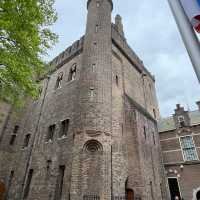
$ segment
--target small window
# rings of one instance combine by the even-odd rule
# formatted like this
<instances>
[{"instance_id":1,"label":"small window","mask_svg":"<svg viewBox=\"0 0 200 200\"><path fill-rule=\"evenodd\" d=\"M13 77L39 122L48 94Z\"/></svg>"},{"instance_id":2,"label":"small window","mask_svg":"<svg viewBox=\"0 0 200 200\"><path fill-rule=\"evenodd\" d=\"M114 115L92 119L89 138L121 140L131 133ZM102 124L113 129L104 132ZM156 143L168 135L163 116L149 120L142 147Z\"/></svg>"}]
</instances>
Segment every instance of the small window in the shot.
<instances>
[{"instance_id":1,"label":"small window","mask_svg":"<svg viewBox=\"0 0 200 200\"><path fill-rule=\"evenodd\" d=\"M33 175L33 169L30 169L28 175L25 187L24 194L24 198L22 199L27 199L29 194L30 187Z\"/></svg>"},{"instance_id":2,"label":"small window","mask_svg":"<svg viewBox=\"0 0 200 200\"><path fill-rule=\"evenodd\" d=\"M51 175L50 174L51 167L52 163L52 160L47 160L47 176Z\"/></svg>"},{"instance_id":3,"label":"small window","mask_svg":"<svg viewBox=\"0 0 200 200\"><path fill-rule=\"evenodd\" d=\"M95 31L97 34L99 27L99 25L96 25L95 27Z\"/></svg>"},{"instance_id":4,"label":"small window","mask_svg":"<svg viewBox=\"0 0 200 200\"><path fill-rule=\"evenodd\" d=\"M143 133L146 141L147 136L146 129L146 127L143 127Z\"/></svg>"},{"instance_id":5,"label":"small window","mask_svg":"<svg viewBox=\"0 0 200 200\"><path fill-rule=\"evenodd\" d=\"M153 131L152 135L153 133L153 141L154 145L156 145L156 141L155 134Z\"/></svg>"},{"instance_id":6,"label":"small window","mask_svg":"<svg viewBox=\"0 0 200 200\"><path fill-rule=\"evenodd\" d=\"M195 143L194 145L193 137L191 136L184 136L186 137L181 137L180 140L183 153L184 159L186 161L191 161L198 160L198 156L196 150Z\"/></svg>"},{"instance_id":7,"label":"small window","mask_svg":"<svg viewBox=\"0 0 200 200\"><path fill-rule=\"evenodd\" d=\"M92 64L92 72L95 72L96 64Z\"/></svg>"},{"instance_id":8,"label":"small window","mask_svg":"<svg viewBox=\"0 0 200 200\"><path fill-rule=\"evenodd\" d=\"M69 126L69 119L67 119L61 122L61 130L60 137L66 137L68 132Z\"/></svg>"},{"instance_id":9,"label":"small window","mask_svg":"<svg viewBox=\"0 0 200 200\"><path fill-rule=\"evenodd\" d=\"M57 79L55 89L61 88L61 84L63 77L63 72L62 72L58 75Z\"/></svg>"},{"instance_id":10,"label":"small window","mask_svg":"<svg viewBox=\"0 0 200 200\"><path fill-rule=\"evenodd\" d=\"M154 199L153 184L151 180L150 184L151 190L151 198Z\"/></svg>"},{"instance_id":11,"label":"small window","mask_svg":"<svg viewBox=\"0 0 200 200\"><path fill-rule=\"evenodd\" d=\"M23 148L24 148L28 147L31 135L29 134L27 134L24 139L24 141Z\"/></svg>"},{"instance_id":12,"label":"small window","mask_svg":"<svg viewBox=\"0 0 200 200\"><path fill-rule=\"evenodd\" d=\"M185 127L185 121L184 116L178 116L179 127L182 128L180 127Z\"/></svg>"},{"instance_id":13,"label":"small window","mask_svg":"<svg viewBox=\"0 0 200 200\"><path fill-rule=\"evenodd\" d=\"M70 70L69 75L68 81L72 81L76 79L77 65L75 64L74 63Z\"/></svg>"},{"instance_id":14,"label":"small window","mask_svg":"<svg viewBox=\"0 0 200 200\"><path fill-rule=\"evenodd\" d=\"M64 179L65 170L65 166L63 165L64 166L59 166L59 171L57 179L55 194L55 199L60 200L62 199L62 194Z\"/></svg>"},{"instance_id":15,"label":"small window","mask_svg":"<svg viewBox=\"0 0 200 200\"><path fill-rule=\"evenodd\" d=\"M157 110L153 109L154 118L157 119L156 111Z\"/></svg>"},{"instance_id":16,"label":"small window","mask_svg":"<svg viewBox=\"0 0 200 200\"><path fill-rule=\"evenodd\" d=\"M119 84L119 78L116 74L115 79L115 80L117 87Z\"/></svg>"},{"instance_id":17,"label":"small window","mask_svg":"<svg viewBox=\"0 0 200 200\"><path fill-rule=\"evenodd\" d=\"M98 0L96 4L98 8L99 6L100 8L100 2Z\"/></svg>"},{"instance_id":18,"label":"small window","mask_svg":"<svg viewBox=\"0 0 200 200\"><path fill-rule=\"evenodd\" d=\"M14 128L13 133L15 133L16 135L17 131L18 133L19 127L17 124Z\"/></svg>"},{"instance_id":19,"label":"small window","mask_svg":"<svg viewBox=\"0 0 200 200\"><path fill-rule=\"evenodd\" d=\"M16 135L14 134L12 135L11 136L9 144L12 145L10 146L14 145L16 139Z\"/></svg>"},{"instance_id":20,"label":"small window","mask_svg":"<svg viewBox=\"0 0 200 200\"><path fill-rule=\"evenodd\" d=\"M90 87L90 91L89 96L91 101L93 101L95 96L94 89L94 87Z\"/></svg>"},{"instance_id":21,"label":"small window","mask_svg":"<svg viewBox=\"0 0 200 200\"><path fill-rule=\"evenodd\" d=\"M47 142L51 142L53 139L55 131L56 126L54 125L56 124L49 126L48 131L47 137L46 140Z\"/></svg>"}]
</instances>

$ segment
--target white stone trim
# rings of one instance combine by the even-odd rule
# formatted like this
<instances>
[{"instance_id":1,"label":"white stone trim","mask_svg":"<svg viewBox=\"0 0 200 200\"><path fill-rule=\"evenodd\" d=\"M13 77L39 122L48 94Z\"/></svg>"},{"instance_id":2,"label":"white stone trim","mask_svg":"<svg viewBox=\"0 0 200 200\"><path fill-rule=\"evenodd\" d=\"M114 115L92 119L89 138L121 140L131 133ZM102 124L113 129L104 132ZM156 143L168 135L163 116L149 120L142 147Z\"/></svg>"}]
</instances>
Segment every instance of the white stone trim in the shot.
<instances>
[{"instance_id":1,"label":"white stone trim","mask_svg":"<svg viewBox=\"0 0 200 200\"><path fill-rule=\"evenodd\" d=\"M191 200L197 200L196 196L199 191L200 191L200 187L196 188L198 189L193 189L193 199Z\"/></svg>"},{"instance_id":2,"label":"white stone trim","mask_svg":"<svg viewBox=\"0 0 200 200\"><path fill-rule=\"evenodd\" d=\"M164 153L169 153L174 152L183 151L180 149L177 149L173 150L161 151Z\"/></svg>"},{"instance_id":3,"label":"white stone trim","mask_svg":"<svg viewBox=\"0 0 200 200\"><path fill-rule=\"evenodd\" d=\"M177 139L180 137L189 136L194 136L199 135L200 137L200 133L195 134L193 133L192 133L188 135L180 136L172 137L164 139L161 139L160 142L165 141Z\"/></svg>"}]
</instances>

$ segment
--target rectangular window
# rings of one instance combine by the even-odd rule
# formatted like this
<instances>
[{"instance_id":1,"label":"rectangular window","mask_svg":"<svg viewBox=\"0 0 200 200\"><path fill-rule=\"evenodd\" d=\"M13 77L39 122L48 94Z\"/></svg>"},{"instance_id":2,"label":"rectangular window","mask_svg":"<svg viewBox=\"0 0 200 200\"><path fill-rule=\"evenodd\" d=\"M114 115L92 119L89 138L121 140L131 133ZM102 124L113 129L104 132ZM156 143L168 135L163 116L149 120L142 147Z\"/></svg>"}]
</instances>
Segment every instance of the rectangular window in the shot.
<instances>
[{"instance_id":1,"label":"rectangular window","mask_svg":"<svg viewBox=\"0 0 200 200\"><path fill-rule=\"evenodd\" d=\"M56 125L55 124L50 126L49 126L46 140L48 142L52 141L54 136Z\"/></svg>"},{"instance_id":2,"label":"rectangular window","mask_svg":"<svg viewBox=\"0 0 200 200\"><path fill-rule=\"evenodd\" d=\"M28 175L25 187L24 192L24 198L22 199L27 199L29 192L32 179L33 175L33 169L30 169Z\"/></svg>"},{"instance_id":3,"label":"rectangular window","mask_svg":"<svg viewBox=\"0 0 200 200\"><path fill-rule=\"evenodd\" d=\"M17 131L18 133L19 127L17 124L14 128L13 133L15 133L16 135Z\"/></svg>"},{"instance_id":4,"label":"rectangular window","mask_svg":"<svg viewBox=\"0 0 200 200\"><path fill-rule=\"evenodd\" d=\"M56 189L55 194L55 199L57 200L61 200L62 196L63 183L65 170L65 166L59 166L59 173L57 179Z\"/></svg>"},{"instance_id":5,"label":"rectangular window","mask_svg":"<svg viewBox=\"0 0 200 200\"><path fill-rule=\"evenodd\" d=\"M68 132L69 126L69 119L67 119L61 122L61 130L60 137L66 137Z\"/></svg>"},{"instance_id":6,"label":"rectangular window","mask_svg":"<svg viewBox=\"0 0 200 200\"><path fill-rule=\"evenodd\" d=\"M55 89L61 88L61 84L63 77L63 72L61 72L58 76L56 82Z\"/></svg>"},{"instance_id":7,"label":"rectangular window","mask_svg":"<svg viewBox=\"0 0 200 200\"><path fill-rule=\"evenodd\" d=\"M11 187L14 175L14 171L12 170L10 173L8 184L8 187L7 190L9 194L10 187Z\"/></svg>"},{"instance_id":8,"label":"rectangular window","mask_svg":"<svg viewBox=\"0 0 200 200\"><path fill-rule=\"evenodd\" d=\"M154 145L156 145L156 141L155 134L153 131L152 135L153 133L153 139Z\"/></svg>"},{"instance_id":9,"label":"rectangular window","mask_svg":"<svg viewBox=\"0 0 200 200\"><path fill-rule=\"evenodd\" d=\"M185 161L189 161L198 160L198 158L194 142L193 141L193 137L191 136L184 136L186 137L181 137L180 140L183 153L184 159Z\"/></svg>"},{"instance_id":10,"label":"rectangular window","mask_svg":"<svg viewBox=\"0 0 200 200\"><path fill-rule=\"evenodd\" d=\"M9 143L11 146L14 145L16 139L16 135L14 134L15 135L11 135L10 142Z\"/></svg>"},{"instance_id":11,"label":"rectangular window","mask_svg":"<svg viewBox=\"0 0 200 200\"><path fill-rule=\"evenodd\" d=\"M23 148L24 148L28 147L31 135L29 134L27 134L24 139L24 141Z\"/></svg>"},{"instance_id":12,"label":"rectangular window","mask_svg":"<svg viewBox=\"0 0 200 200\"><path fill-rule=\"evenodd\" d=\"M95 27L95 31L97 34L99 27L97 24Z\"/></svg>"},{"instance_id":13,"label":"rectangular window","mask_svg":"<svg viewBox=\"0 0 200 200\"><path fill-rule=\"evenodd\" d=\"M146 127L143 127L143 133L146 141L147 138Z\"/></svg>"},{"instance_id":14,"label":"rectangular window","mask_svg":"<svg viewBox=\"0 0 200 200\"><path fill-rule=\"evenodd\" d=\"M94 87L90 87L89 95L90 99L90 101L93 101L95 96L94 89Z\"/></svg>"},{"instance_id":15,"label":"rectangular window","mask_svg":"<svg viewBox=\"0 0 200 200\"><path fill-rule=\"evenodd\" d=\"M180 127L185 127L185 120L184 116L178 116L179 127L182 128Z\"/></svg>"}]
</instances>

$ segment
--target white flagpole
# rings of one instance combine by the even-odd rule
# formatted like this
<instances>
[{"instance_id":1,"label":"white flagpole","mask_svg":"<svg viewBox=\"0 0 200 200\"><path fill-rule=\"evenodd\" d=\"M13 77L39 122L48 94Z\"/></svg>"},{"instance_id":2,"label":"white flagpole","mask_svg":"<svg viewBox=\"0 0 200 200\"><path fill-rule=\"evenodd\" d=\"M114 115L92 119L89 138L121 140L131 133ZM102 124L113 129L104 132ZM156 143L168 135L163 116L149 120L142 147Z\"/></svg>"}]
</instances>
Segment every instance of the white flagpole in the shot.
<instances>
[{"instance_id":1,"label":"white flagpole","mask_svg":"<svg viewBox=\"0 0 200 200\"><path fill-rule=\"evenodd\" d=\"M178 27L184 43L190 58L194 69L200 84L200 43L189 20L185 13L185 12L181 4L180 0L168 0L169 4L173 14Z\"/></svg>"}]
</instances>

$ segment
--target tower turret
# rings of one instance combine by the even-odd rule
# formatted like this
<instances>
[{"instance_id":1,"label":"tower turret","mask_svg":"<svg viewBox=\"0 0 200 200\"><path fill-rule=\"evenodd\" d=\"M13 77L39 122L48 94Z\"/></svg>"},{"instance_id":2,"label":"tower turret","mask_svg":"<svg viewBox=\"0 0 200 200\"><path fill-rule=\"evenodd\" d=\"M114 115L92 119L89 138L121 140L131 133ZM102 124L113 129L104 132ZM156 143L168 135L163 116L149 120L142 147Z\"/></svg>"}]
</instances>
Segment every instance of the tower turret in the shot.
<instances>
[{"instance_id":1,"label":"tower turret","mask_svg":"<svg viewBox=\"0 0 200 200\"><path fill-rule=\"evenodd\" d=\"M83 52L82 65L80 79L80 93L79 100L80 104L81 120L80 119L81 125L80 129L91 132L92 131L106 133L111 133L111 101L112 93L111 95L112 81L112 67L111 34L111 22L112 0L89 0L87 6L88 4L88 9L87 24L84 43L84 48Z\"/></svg>"},{"instance_id":2,"label":"tower turret","mask_svg":"<svg viewBox=\"0 0 200 200\"><path fill-rule=\"evenodd\" d=\"M112 111L112 51L111 28L111 13L113 5L111 0L88 0L87 6L88 10L86 31L84 41L82 60L82 64L80 72L79 88L77 112L76 120L78 129L75 134L74 146L74 157L72 169L72 187L71 194L74 200L89 195L91 198L91 195L101 199L111 199L111 166L109 165L111 158Z\"/></svg>"}]
</instances>

